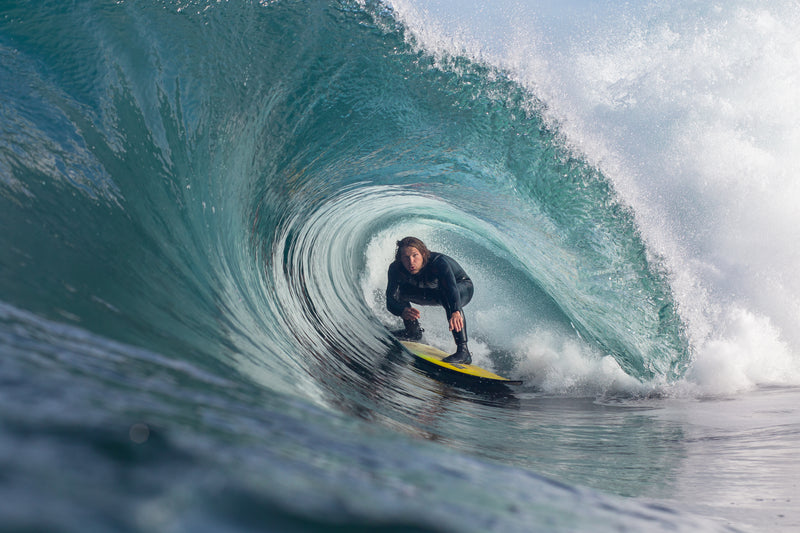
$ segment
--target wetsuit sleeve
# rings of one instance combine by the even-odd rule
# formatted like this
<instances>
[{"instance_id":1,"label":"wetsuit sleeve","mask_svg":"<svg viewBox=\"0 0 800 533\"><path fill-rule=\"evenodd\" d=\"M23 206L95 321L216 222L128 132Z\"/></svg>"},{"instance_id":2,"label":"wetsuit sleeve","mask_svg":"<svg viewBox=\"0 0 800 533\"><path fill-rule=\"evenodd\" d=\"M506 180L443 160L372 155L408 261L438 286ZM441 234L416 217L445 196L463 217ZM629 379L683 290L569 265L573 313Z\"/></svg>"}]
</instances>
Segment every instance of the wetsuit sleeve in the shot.
<instances>
[{"instance_id":1,"label":"wetsuit sleeve","mask_svg":"<svg viewBox=\"0 0 800 533\"><path fill-rule=\"evenodd\" d=\"M386 291L386 305L389 312L396 316L400 316L405 308L410 306L410 302L398 300L400 280L398 269L399 265L394 261L389 267L388 274L388 281Z\"/></svg>"},{"instance_id":2,"label":"wetsuit sleeve","mask_svg":"<svg viewBox=\"0 0 800 533\"><path fill-rule=\"evenodd\" d=\"M455 274L452 266L446 256L441 256L437 262L437 276L442 297L442 303L448 315L456 311L461 311L462 308Z\"/></svg>"}]
</instances>

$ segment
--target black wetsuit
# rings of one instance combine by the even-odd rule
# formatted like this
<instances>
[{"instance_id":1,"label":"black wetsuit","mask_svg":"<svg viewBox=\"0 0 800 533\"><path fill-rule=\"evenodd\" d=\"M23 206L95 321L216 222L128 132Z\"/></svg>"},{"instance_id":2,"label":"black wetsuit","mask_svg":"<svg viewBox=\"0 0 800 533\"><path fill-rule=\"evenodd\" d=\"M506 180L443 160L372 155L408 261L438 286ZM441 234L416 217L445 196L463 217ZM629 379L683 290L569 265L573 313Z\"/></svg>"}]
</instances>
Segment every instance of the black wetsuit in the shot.
<instances>
[{"instance_id":1,"label":"black wetsuit","mask_svg":"<svg viewBox=\"0 0 800 533\"><path fill-rule=\"evenodd\" d=\"M412 302L421 305L443 305L449 321L453 312L459 311L464 319L464 326L461 332L453 332L456 343L467 342L466 320L464 316L463 307L471 300L474 290L472 282L463 269L454 259L441 253L431 252L428 262L417 274L412 276L398 260L391 263L388 270L388 282L386 291L387 309L396 316L401 316L404 309L410 306Z\"/></svg>"}]
</instances>

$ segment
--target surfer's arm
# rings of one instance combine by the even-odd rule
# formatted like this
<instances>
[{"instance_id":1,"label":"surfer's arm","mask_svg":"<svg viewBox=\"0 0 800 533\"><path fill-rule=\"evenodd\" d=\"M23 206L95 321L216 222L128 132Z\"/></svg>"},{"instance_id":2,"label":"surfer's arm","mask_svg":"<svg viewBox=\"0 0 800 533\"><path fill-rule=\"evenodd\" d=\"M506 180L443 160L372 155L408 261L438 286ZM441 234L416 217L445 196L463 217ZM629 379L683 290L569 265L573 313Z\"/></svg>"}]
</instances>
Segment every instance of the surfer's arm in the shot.
<instances>
[{"instance_id":1,"label":"surfer's arm","mask_svg":"<svg viewBox=\"0 0 800 533\"><path fill-rule=\"evenodd\" d=\"M403 316L405 309L412 309L410 306L410 302L404 301L400 301L398 298L400 281L397 272L398 263L392 263L389 268L388 273L388 281L386 291L386 302L387 310L395 316Z\"/></svg>"},{"instance_id":2,"label":"surfer's arm","mask_svg":"<svg viewBox=\"0 0 800 533\"><path fill-rule=\"evenodd\" d=\"M451 329L453 329L453 322L454 316L457 312L463 325L463 318L460 313L461 307L461 301L454 272L450 264L443 255L437 261L437 276L443 304L447 312L449 317ZM456 331L460 331L459 327Z\"/></svg>"}]
</instances>

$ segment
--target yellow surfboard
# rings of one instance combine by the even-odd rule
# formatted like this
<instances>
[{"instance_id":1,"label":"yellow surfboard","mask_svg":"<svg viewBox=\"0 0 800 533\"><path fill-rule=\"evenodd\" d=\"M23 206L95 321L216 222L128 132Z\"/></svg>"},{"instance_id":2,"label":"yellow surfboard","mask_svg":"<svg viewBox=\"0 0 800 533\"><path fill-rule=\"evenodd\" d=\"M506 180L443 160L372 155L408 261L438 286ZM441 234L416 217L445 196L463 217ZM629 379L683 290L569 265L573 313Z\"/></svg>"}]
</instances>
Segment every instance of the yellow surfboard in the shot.
<instances>
[{"instance_id":1,"label":"yellow surfboard","mask_svg":"<svg viewBox=\"0 0 800 533\"><path fill-rule=\"evenodd\" d=\"M438 369L457 373L452 375L453 377L457 376L477 383L509 385L521 385L523 381L512 380L496 374L478 366L470 364L451 363L447 363L441 360L449 355L449 354L437 348L420 343L408 341L400 341L415 357L436 366Z\"/></svg>"}]
</instances>

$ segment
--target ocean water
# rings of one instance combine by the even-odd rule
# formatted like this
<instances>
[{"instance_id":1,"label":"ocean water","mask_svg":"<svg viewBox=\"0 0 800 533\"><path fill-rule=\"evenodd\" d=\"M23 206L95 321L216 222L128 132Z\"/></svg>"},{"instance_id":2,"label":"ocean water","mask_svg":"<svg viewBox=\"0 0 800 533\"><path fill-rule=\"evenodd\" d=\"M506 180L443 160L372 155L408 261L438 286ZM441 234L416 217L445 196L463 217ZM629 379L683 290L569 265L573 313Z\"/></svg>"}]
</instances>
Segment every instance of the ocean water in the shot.
<instances>
[{"instance_id":1,"label":"ocean water","mask_svg":"<svg viewBox=\"0 0 800 533\"><path fill-rule=\"evenodd\" d=\"M175 0L40 2L0 1L0 531L797 531L800 527L797 450L800 446L800 248L800 92L800 9L794 1L650 2L392 0L327 2ZM501 395L449 386L420 371L387 330L399 327L382 298L396 239L414 234L461 263L476 283L475 297L467 308L474 362L525 383ZM427 341L448 349L452 342L439 309L422 309Z\"/></svg>"}]
</instances>

